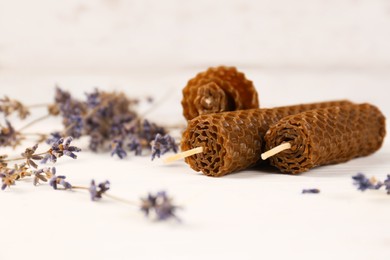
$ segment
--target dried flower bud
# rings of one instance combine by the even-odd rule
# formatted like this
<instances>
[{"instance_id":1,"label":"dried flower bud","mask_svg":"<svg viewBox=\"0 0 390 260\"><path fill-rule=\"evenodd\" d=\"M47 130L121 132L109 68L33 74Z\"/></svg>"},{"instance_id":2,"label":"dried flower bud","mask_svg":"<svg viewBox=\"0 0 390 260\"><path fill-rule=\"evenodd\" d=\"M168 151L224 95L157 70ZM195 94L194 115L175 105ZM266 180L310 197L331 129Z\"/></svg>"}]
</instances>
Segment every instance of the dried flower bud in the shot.
<instances>
[{"instance_id":1,"label":"dried flower bud","mask_svg":"<svg viewBox=\"0 0 390 260\"><path fill-rule=\"evenodd\" d=\"M358 190L364 191L368 189L374 189L376 190L382 187L383 185L382 183L377 181L374 179L368 179L364 174L360 173L356 174L358 175L352 176L352 178L354 181L354 183L353 184L358 187Z\"/></svg>"},{"instance_id":2,"label":"dried flower bud","mask_svg":"<svg viewBox=\"0 0 390 260\"><path fill-rule=\"evenodd\" d=\"M179 220L179 218L175 215L175 211L180 207L178 207L172 204L172 199L168 197L165 191L161 191L154 195L149 193L147 198L141 198L141 204L140 208L145 214L145 216L149 216L152 210L156 215L157 219L158 220L166 220L172 218L176 218L174 219Z\"/></svg>"},{"instance_id":3,"label":"dried flower bud","mask_svg":"<svg viewBox=\"0 0 390 260\"><path fill-rule=\"evenodd\" d=\"M91 198L92 201L96 201L101 199L103 194L110 189L110 183L107 179L105 182L100 183L96 186L95 182L96 181L92 180L90 185L89 190Z\"/></svg>"},{"instance_id":4,"label":"dried flower bud","mask_svg":"<svg viewBox=\"0 0 390 260\"><path fill-rule=\"evenodd\" d=\"M25 119L30 113L27 107L25 106L19 101L11 99L8 97L6 96L2 99L0 99L0 112L3 112L6 117L10 115L14 112L17 112L20 119Z\"/></svg>"}]
</instances>

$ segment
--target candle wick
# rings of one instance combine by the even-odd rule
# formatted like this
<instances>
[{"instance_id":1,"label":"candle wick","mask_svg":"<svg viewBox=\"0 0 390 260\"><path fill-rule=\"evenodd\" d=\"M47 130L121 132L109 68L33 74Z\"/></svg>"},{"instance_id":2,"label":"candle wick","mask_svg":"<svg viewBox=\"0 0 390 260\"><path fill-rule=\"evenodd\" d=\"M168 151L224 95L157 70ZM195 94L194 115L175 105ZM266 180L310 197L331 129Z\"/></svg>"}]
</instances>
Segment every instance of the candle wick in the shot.
<instances>
[{"instance_id":1,"label":"candle wick","mask_svg":"<svg viewBox=\"0 0 390 260\"><path fill-rule=\"evenodd\" d=\"M191 149L174 155L166 158L166 159L162 160L165 162L163 163L168 163L184 158L188 157L195 154L202 153L203 151L203 147L197 147L192 149Z\"/></svg>"},{"instance_id":2,"label":"candle wick","mask_svg":"<svg viewBox=\"0 0 390 260\"><path fill-rule=\"evenodd\" d=\"M285 150L290 149L291 149L291 144L287 142L285 143L283 143L261 154L261 158L264 160L277 154Z\"/></svg>"}]
</instances>

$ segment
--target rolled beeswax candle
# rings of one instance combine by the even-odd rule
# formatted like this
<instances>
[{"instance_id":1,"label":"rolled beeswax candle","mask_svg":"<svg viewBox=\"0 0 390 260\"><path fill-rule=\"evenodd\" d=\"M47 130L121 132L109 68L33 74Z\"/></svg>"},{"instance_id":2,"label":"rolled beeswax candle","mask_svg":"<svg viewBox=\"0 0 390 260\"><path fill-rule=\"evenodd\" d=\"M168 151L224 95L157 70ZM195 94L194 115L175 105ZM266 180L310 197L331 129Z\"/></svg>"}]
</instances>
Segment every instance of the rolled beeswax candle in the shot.
<instances>
[{"instance_id":1,"label":"rolled beeswax candle","mask_svg":"<svg viewBox=\"0 0 390 260\"><path fill-rule=\"evenodd\" d=\"M285 116L296 114L301 112L324 107L350 105L350 101L334 101L332 102L325 102L282 107L270 109L253 109L236 111L202 115L195 118L189 121L187 128L183 134L181 145L181 150L186 151L198 147L203 147L203 152L188 157L184 160L196 171L202 171L205 175L212 176L222 176L232 172L247 168L255 164L260 158L263 146L263 138L270 126Z\"/></svg>"},{"instance_id":2,"label":"rolled beeswax candle","mask_svg":"<svg viewBox=\"0 0 390 260\"><path fill-rule=\"evenodd\" d=\"M221 67L212 67L207 70L196 75L193 79L189 80L186 86L183 90L183 97L182 101L183 113L186 119L190 120L198 115L245 109L258 108L259 104L257 91L253 85L252 81L248 80L243 73L240 72L234 67L219 66Z\"/></svg>"},{"instance_id":3,"label":"rolled beeswax candle","mask_svg":"<svg viewBox=\"0 0 390 260\"><path fill-rule=\"evenodd\" d=\"M289 144L285 150L281 151L270 157L270 163L278 168L281 172L296 174L306 171L316 166L344 162L356 157L369 155L376 151L381 147L386 133L385 118L378 108L369 104L365 104L355 105L351 104L346 106L324 108L305 112L283 118L269 129L264 137L266 145L266 150L276 147L281 144Z\"/></svg>"}]
</instances>

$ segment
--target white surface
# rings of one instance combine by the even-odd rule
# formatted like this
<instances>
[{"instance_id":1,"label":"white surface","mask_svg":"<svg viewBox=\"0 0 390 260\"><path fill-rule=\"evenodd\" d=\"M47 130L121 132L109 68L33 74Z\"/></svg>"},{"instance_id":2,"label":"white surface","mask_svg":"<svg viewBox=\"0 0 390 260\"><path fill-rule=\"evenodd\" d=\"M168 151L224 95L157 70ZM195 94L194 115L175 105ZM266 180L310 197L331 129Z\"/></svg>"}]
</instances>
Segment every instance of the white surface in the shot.
<instances>
[{"instance_id":1,"label":"white surface","mask_svg":"<svg viewBox=\"0 0 390 260\"><path fill-rule=\"evenodd\" d=\"M204 67L214 62L266 67L347 67L373 69L390 66L390 0L302 0L298 1L280 0L199 0L195 1L177 0L71 0L63 1L39 0L0 0L0 68L32 70L44 69L98 71L103 73L129 70L140 67L151 68L200 65Z\"/></svg>"},{"instance_id":2,"label":"white surface","mask_svg":"<svg viewBox=\"0 0 390 260\"><path fill-rule=\"evenodd\" d=\"M61 1L39 0L0 0L0 96L9 95L30 104L52 101L55 83L81 97L96 86L106 90L121 90L134 97L150 95L167 100L149 115L151 119L168 124L184 123L180 107L181 90L189 78L210 66L222 64L238 66L255 83L263 107L346 98L359 102L370 102L376 105L389 117L390 109L388 89L390 85L390 2L386 0L304 0L298 1L278 0L229 0L221 1L143 0L73 0ZM183 161L166 166L159 160L151 162L149 157L131 157L122 161L105 154L93 154L83 150L78 160L64 159L56 165L59 173L67 176L73 185L88 185L92 177L98 181L111 180L112 194L133 200L164 188L184 210L177 211L184 223L157 223L146 220L137 209L108 200L92 204L87 193L54 191L47 185L36 187L25 181L0 194L1 213L0 260L37 258L44 259L316 259L390 259L390 197L383 191L359 192L352 184L351 176L359 172L382 179L390 172L390 143L387 139L381 150L371 156L354 160L344 164L322 167L298 176L276 174L269 169L249 170L219 178L210 178L194 172ZM59 120L50 120L36 126L37 130L48 131L59 126ZM319 195L301 195L303 188L320 188ZM78 143L85 149L85 139ZM37 117L44 110L37 110Z\"/></svg>"},{"instance_id":3,"label":"white surface","mask_svg":"<svg viewBox=\"0 0 390 260\"><path fill-rule=\"evenodd\" d=\"M385 146L372 156L356 159L344 164L321 167L299 176L281 175L267 169L248 170L219 178L210 178L194 172L181 161L165 166L161 159L151 162L149 157L129 157L122 161L105 154L93 154L87 151L82 152L76 161L69 159L61 160L56 166L59 174L65 174L73 185L88 185L92 178L98 181L109 179L112 184L112 194L133 200L164 188L183 209L177 212L184 223L158 223L145 219L137 209L107 199L97 203L90 202L88 193L54 191L47 184L35 188L31 182L20 182L9 190L0 193L2 227L0 259L24 259L28 257L38 257L42 259L260 259L389 259L390 255L390 223L389 196L383 191L358 192L352 184L351 176L359 172L382 179L390 172L390 146L387 140ZM95 86L102 86L106 89L125 90L129 96L155 95L157 99L165 95L164 90L172 91L167 100L149 116L163 122L183 123L180 103L182 87L198 70L180 70L169 73L151 73L152 77L136 74L124 76L68 76L64 75L40 76L6 74L0 75L1 91L12 97L19 97L27 103L51 101L54 82L80 96ZM341 98L349 98L355 101L368 101L378 105L388 116L390 111L385 90L390 82L390 77L380 73L329 72L325 73L290 71L281 72L258 70L245 70L248 77L253 80L260 94L263 106L267 106ZM56 120L38 125L36 129L51 129L59 126ZM322 192L317 195L301 195L303 188L319 188ZM75 142L85 148L85 141Z\"/></svg>"}]
</instances>

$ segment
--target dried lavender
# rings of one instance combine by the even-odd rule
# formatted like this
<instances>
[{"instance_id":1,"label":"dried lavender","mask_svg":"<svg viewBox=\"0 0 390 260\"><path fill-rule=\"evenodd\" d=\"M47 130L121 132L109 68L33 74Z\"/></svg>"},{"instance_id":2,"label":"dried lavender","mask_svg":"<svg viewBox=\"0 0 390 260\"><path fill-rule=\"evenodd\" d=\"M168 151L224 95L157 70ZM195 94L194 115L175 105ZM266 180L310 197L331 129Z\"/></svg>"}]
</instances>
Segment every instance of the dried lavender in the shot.
<instances>
[{"instance_id":1,"label":"dried lavender","mask_svg":"<svg viewBox=\"0 0 390 260\"><path fill-rule=\"evenodd\" d=\"M6 168L0 172L0 178L2 178L2 184L1 189L4 190L8 187L10 187L13 185L15 185L16 176L15 174L15 170Z\"/></svg>"},{"instance_id":2,"label":"dried lavender","mask_svg":"<svg viewBox=\"0 0 390 260\"><path fill-rule=\"evenodd\" d=\"M316 194L320 193L320 190L316 188L313 188L309 189L304 189L302 190L302 194Z\"/></svg>"},{"instance_id":3,"label":"dried lavender","mask_svg":"<svg viewBox=\"0 0 390 260\"><path fill-rule=\"evenodd\" d=\"M368 179L364 174L360 173L356 174L358 175L352 176L352 178L354 181L354 183L353 184L358 187L358 190L363 191L367 190L368 189L375 190L379 189L384 185L380 182L379 182L374 178Z\"/></svg>"},{"instance_id":4,"label":"dried lavender","mask_svg":"<svg viewBox=\"0 0 390 260\"><path fill-rule=\"evenodd\" d=\"M71 94L57 87L56 92L55 99L59 113L63 118L63 125L66 130L64 134L73 136L75 138L85 135L90 137L89 148L93 151L97 151L111 149L111 155L116 155L121 159L126 157L128 151L133 152L137 155L141 155L144 149L151 149L150 142L154 140L157 133L162 135L166 133L165 129L147 120L142 118L135 112L134 107L140 101L136 99L130 99L122 93L100 91L96 89L90 93L86 93L86 101L77 100L71 96ZM50 142L53 142L52 137Z\"/></svg>"},{"instance_id":5,"label":"dried lavender","mask_svg":"<svg viewBox=\"0 0 390 260\"><path fill-rule=\"evenodd\" d=\"M62 157L66 151L72 150L73 151L80 150L76 147L70 146L72 138L61 138L46 152L38 154L36 152L38 145L26 149L22 157L18 158L10 159L5 155L0 155L0 177L2 182L1 189L4 190L8 187L15 185L16 181L28 177L32 177L34 186L36 186L42 183L48 182L51 187L56 190L60 189L65 190L81 189L88 190L92 201L96 201L101 199L104 196L127 204L139 206L147 217L152 211L156 217L156 220L167 220L173 218L180 221L176 214L177 206L172 203L172 199L168 197L165 191L158 192L156 195L149 194L146 199L142 198L140 203L136 203L113 196L106 193L110 188L110 182L108 181L102 182L97 185L93 179L89 187L78 186L74 186L66 180L66 176L62 175L56 175L56 167L47 167L39 169L36 169L34 160L38 159L42 155L47 154L51 156L57 156L56 158ZM15 164L13 168L8 167L9 162L23 159L27 161L17 164Z\"/></svg>"},{"instance_id":6,"label":"dried lavender","mask_svg":"<svg viewBox=\"0 0 390 260\"><path fill-rule=\"evenodd\" d=\"M119 140L114 140L112 144L112 149L111 156L117 155L120 159L122 159L128 155L124 149L123 145L123 141Z\"/></svg>"},{"instance_id":7,"label":"dried lavender","mask_svg":"<svg viewBox=\"0 0 390 260\"><path fill-rule=\"evenodd\" d=\"M175 211L179 208L178 207L172 204L172 199L168 197L166 192L165 191L161 191L154 195L149 193L147 197L145 198L141 198L141 204L140 209L143 213L144 211L145 216L149 216L152 211L156 214L157 220L166 220L172 218L176 219L177 220L181 220L175 215Z\"/></svg>"},{"instance_id":8,"label":"dried lavender","mask_svg":"<svg viewBox=\"0 0 390 260\"><path fill-rule=\"evenodd\" d=\"M43 168L32 172L34 176L34 178L33 182L34 186L40 184L40 181L45 182L46 182L54 177L56 173L56 168L54 167L46 167L48 168Z\"/></svg>"},{"instance_id":9,"label":"dried lavender","mask_svg":"<svg viewBox=\"0 0 390 260\"><path fill-rule=\"evenodd\" d=\"M178 147L174 139L174 138L167 134L163 136L162 135L158 133L155 137L155 138L152 144L152 156L151 158L153 161L156 156L159 158L162 155L171 150L175 153L177 153L178 149Z\"/></svg>"},{"instance_id":10,"label":"dried lavender","mask_svg":"<svg viewBox=\"0 0 390 260\"><path fill-rule=\"evenodd\" d=\"M134 150L135 155L141 155L142 153L142 146L139 139L134 137L132 138L131 138L128 144L128 148L132 153Z\"/></svg>"},{"instance_id":11,"label":"dried lavender","mask_svg":"<svg viewBox=\"0 0 390 260\"><path fill-rule=\"evenodd\" d=\"M21 154L23 158L27 159L26 160L26 164L29 166L33 166L31 167L36 168L39 166L33 161L36 160L42 160L43 158L43 156L38 154L34 154L36 153L36 149L38 148L38 144L37 144L30 148L26 148L24 153Z\"/></svg>"},{"instance_id":12,"label":"dried lavender","mask_svg":"<svg viewBox=\"0 0 390 260\"><path fill-rule=\"evenodd\" d=\"M70 114L66 117L64 117L63 121L65 128L64 134L68 136L72 136L75 138L80 138L83 134L83 127L84 123L81 114L78 113L80 112L75 112L74 114Z\"/></svg>"},{"instance_id":13,"label":"dried lavender","mask_svg":"<svg viewBox=\"0 0 390 260\"><path fill-rule=\"evenodd\" d=\"M8 146L15 147L21 143L22 137L15 129L12 125L8 120L5 120L5 126L2 126L0 122L0 148L1 146L5 147Z\"/></svg>"},{"instance_id":14,"label":"dried lavender","mask_svg":"<svg viewBox=\"0 0 390 260\"><path fill-rule=\"evenodd\" d=\"M60 132L54 132L50 133L50 134L49 138L46 139L46 143L50 145L54 144L55 143L62 138L62 136Z\"/></svg>"},{"instance_id":15,"label":"dried lavender","mask_svg":"<svg viewBox=\"0 0 390 260\"><path fill-rule=\"evenodd\" d=\"M176 216L175 212L179 207L172 204L172 199L168 197L165 191L161 191L154 195L154 194L149 193L146 198L141 198L140 204L120 198L119 198L106 193L110 188L110 182L107 180L96 185L95 181L92 180L89 188L77 186L72 187L75 189L84 189L89 191L90 197L92 201L99 201L105 196L114 200L130 205L139 205L140 210L144 213L146 217L149 217L151 213L154 213L157 221L167 220L173 218L179 221L181 220Z\"/></svg>"},{"instance_id":16,"label":"dried lavender","mask_svg":"<svg viewBox=\"0 0 390 260\"><path fill-rule=\"evenodd\" d=\"M358 190L364 191L367 190L380 190L383 186L389 196L390 194L390 173L383 182L379 181L373 177L369 179L363 174L362 173L359 173L351 178L354 180L354 185L358 187Z\"/></svg>"},{"instance_id":17,"label":"dried lavender","mask_svg":"<svg viewBox=\"0 0 390 260\"><path fill-rule=\"evenodd\" d=\"M25 119L30 113L29 109L25 106L19 101L18 100L10 99L9 97L5 96L4 98L0 99L0 113L3 113L5 117L7 117L12 114L12 113L17 112L20 119Z\"/></svg>"},{"instance_id":18,"label":"dried lavender","mask_svg":"<svg viewBox=\"0 0 390 260\"><path fill-rule=\"evenodd\" d=\"M31 176L32 174L31 168L24 162L23 163L17 164L15 164L13 168L15 176L15 180L18 180L27 177Z\"/></svg>"},{"instance_id":19,"label":"dried lavender","mask_svg":"<svg viewBox=\"0 0 390 260\"><path fill-rule=\"evenodd\" d=\"M58 157L59 158L65 155L66 155L74 159L78 158L77 157L76 152L80 152L82 150L81 149L75 146L70 145L73 139L72 137L68 137L66 138L61 138L54 143L44 157L41 162L41 163L45 163L49 160L53 162L56 162Z\"/></svg>"},{"instance_id":20,"label":"dried lavender","mask_svg":"<svg viewBox=\"0 0 390 260\"><path fill-rule=\"evenodd\" d=\"M96 201L101 199L103 194L110 189L110 182L107 180L104 182L99 183L96 187L96 185L94 180L92 180L90 185L89 190L91 198L92 201Z\"/></svg>"},{"instance_id":21,"label":"dried lavender","mask_svg":"<svg viewBox=\"0 0 390 260\"><path fill-rule=\"evenodd\" d=\"M156 202L157 197L156 196L149 193L147 197L145 198L141 198L141 204L140 209L143 213L144 211L145 216L148 217L151 210L153 210L155 208Z\"/></svg>"},{"instance_id":22,"label":"dried lavender","mask_svg":"<svg viewBox=\"0 0 390 260\"><path fill-rule=\"evenodd\" d=\"M58 116L62 117L63 130L52 132L46 142L51 145L55 145L58 141L67 136L71 136L76 139L85 136L89 136L89 148L93 151L111 151L111 155L116 155L121 159L126 157L128 152L134 152L135 155L142 155L144 150L152 151L152 158L158 157L169 150L177 151L177 147L173 139L166 135L166 130L162 127L138 115L134 107L139 103L139 99L131 99L121 92L106 92L95 89L89 93L85 93L85 99L77 99L69 92L64 90L57 86L55 90L54 103L46 105L50 116ZM46 115L31 122L17 132L10 122L6 120L4 126L0 125L0 146L18 146L24 135L24 129L39 121L48 117ZM0 100L0 112L2 112L7 116L14 112L18 112L23 119L30 113L25 105L18 101L6 97ZM53 146L53 154L44 158L44 162L49 160L55 161L58 156L53 155L57 148ZM46 135L41 133L35 134L42 139ZM152 140L156 144L153 150L151 144ZM164 136L160 141L155 135ZM151 97L146 100L151 103ZM73 156L70 152L68 156Z\"/></svg>"},{"instance_id":23,"label":"dried lavender","mask_svg":"<svg viewBox=\"0 0 390 260\"><path fill-rule=\"evenodd\" d=\"M387 178L384 180L383 185L384 185L387 192L387 194L389 194L390 196L390 175L387 175Z\"/></svg>"},{"instance_id":24,"label":"dried lavender","mask_svg":"<svg viewBox=\"0 0 390 260\"><path fill-rule=\"evenodd\" d=\"M61 175L59 176L55 176L55 175L50 179L49 184L49 185L53 187L53 189L57 190L58 189L58 185L62 185L65 190L70 189L72 189L72 186L69 182L65 181L66 177L66 176Z\"/></svg>"},{"instance_id":25,"label":"dried lavender","mask_svg":"<svg viewBox=\"0 0 390 260\"><path fill-rule=\"evenodd\" d=\"M162 155L170 150L177 152L177 146L173 138L166 134L166 129L138 115L133 107L140 101L136 99L130 99L122 93L100 91L96 89L90 93L86 93L86 100L80 100L73 97L69 92L57 87L55 92L54 103L46 105L50 116L62 116L63 130L54 132L49 135L42 133L27 133L39 136L41 141L45 140L51 146L46 152L37 153L38 145L26 148L19 158L10 158L6 155L0 155L0 177L2 182L1 186L3 190L16 184L17 180L32 178L32 183L36 186L46 182L54 189L68 190L73 189L81 189L88 190L93 201L99 200L104 196L134 205L140 206L146 210L144 200L140 205L106 194L110 187L111 182L107 181L97 184L92 180L90 187L74 186L67 181L65 175L56 175L56 167L39 168L37 161L41 159L41 164L50 161L54 163L61 157L65 155L74 159L78 158L76 154L82 149L71 145L73 138L79 138L87 135L90 139L89 147L94 151L107 150L111 149L111 154L122 158L126 157L128 151L133 152L137 155L141 155L143 150L152 150L153 157ZM27 134L23 130L48 117L48 114L34 120L18 130L16 130L6 117L16 112L23 121L30 113L29 109L18 101L6 97L0 100L0 111L5 117L5 125L0 125L0 146L9 146L16 147ZM160 192L155 195L150 195L149 202L154 199L148 210L153 211L158 221L173 218L178 219L175 213L178 207L172 204L172 199L167 196L165 192ZM23 160L23 162L9 167L9 162ZM154 147L150 146L153 140ZM148 102L152 101L151 97Z\"/></svg>"},{"instance_id":26,"label":"dried lavender","mask_svg":"<svg viewBox=\"0 0 390 260\"><path fill-rule=\"evenodd\" d=\"M2 189L15 185L15 181L28 177L33 177L33 184L37 185L41 182L47 182L50 178L50 184L56 188L58 183L66 189L68 189L72 186L66 181L64 176L58 176L54 179L56 172L55 167L47 167L42 169L38 169L38 164L34 161L54 157L51 161L56 162L58 158L62 157L64 154L76 159L77 157L75 153L81 151L78 147L70 145L73 138L69 137L64 139L63 138L54 144L53 144L51 148L45 152L37 153L38 144L26 149L19 158L9 158L5 155L0 155L0 176L2 179ZM12 167L8 166L9 162L20 160L24 160L24 162L16 164Z\"/></svg>"}]
</instances>

